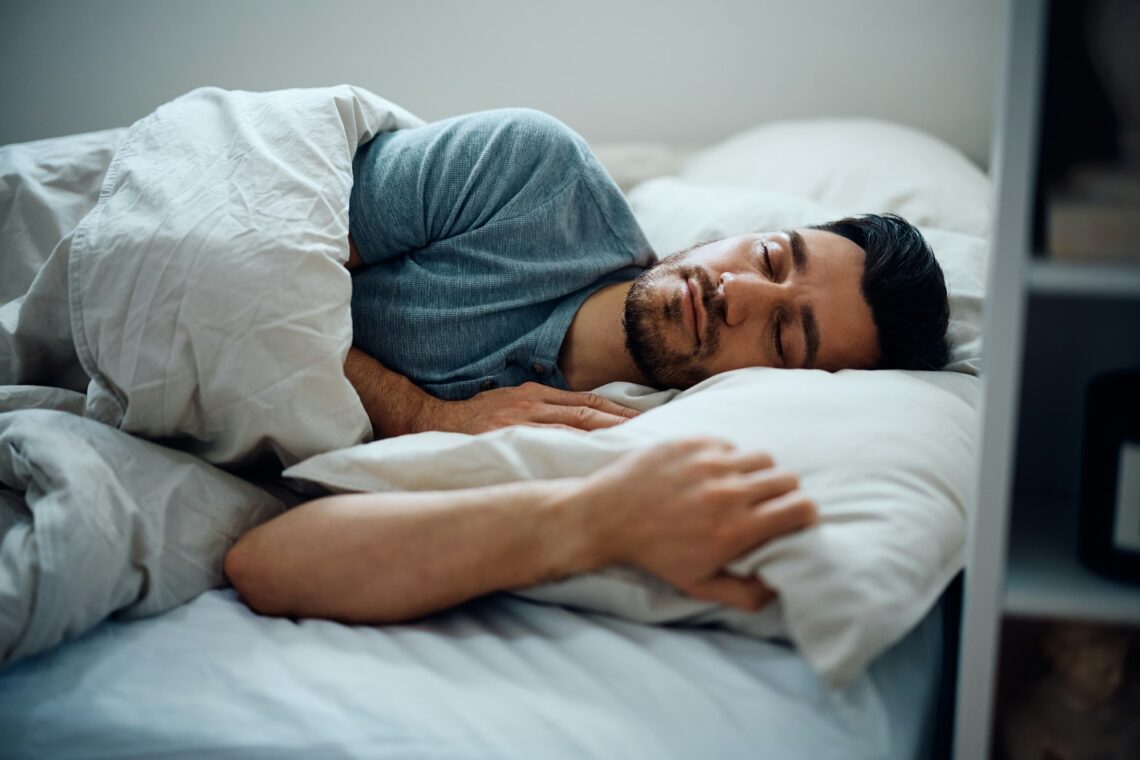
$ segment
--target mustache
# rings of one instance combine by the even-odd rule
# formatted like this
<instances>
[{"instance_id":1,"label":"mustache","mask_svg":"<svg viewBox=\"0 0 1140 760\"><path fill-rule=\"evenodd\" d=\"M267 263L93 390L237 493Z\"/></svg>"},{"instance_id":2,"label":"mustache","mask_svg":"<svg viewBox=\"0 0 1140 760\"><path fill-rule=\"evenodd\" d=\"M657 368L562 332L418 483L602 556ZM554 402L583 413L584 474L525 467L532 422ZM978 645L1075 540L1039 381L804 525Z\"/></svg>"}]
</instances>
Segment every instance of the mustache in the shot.
<instances>
[{"instance_id":1,"label":"mustache","mask_svg":"<svg viewBox=\"0 0 1140 760\"><path fill-rule=\"evenodd\" d=\"M715 347L719 334L719 325L723 323L726 313L726 306L724 298L718 291L716 285L706 270L700 267L692 266L684 266L680 271L687 277L694 280L698 283L702 302L707 317L705 335L701 336L702 347Z\"/></svg>"}]
</instances>

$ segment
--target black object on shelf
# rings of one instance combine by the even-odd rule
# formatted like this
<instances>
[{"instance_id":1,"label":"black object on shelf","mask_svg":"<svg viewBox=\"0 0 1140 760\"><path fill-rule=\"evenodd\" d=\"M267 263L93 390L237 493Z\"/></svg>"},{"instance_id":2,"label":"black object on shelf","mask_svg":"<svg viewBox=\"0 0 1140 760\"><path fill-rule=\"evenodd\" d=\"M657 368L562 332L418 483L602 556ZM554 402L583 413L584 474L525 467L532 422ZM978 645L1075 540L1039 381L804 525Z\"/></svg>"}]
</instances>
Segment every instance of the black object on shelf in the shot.
<instances>
[{"instance_id":1,"label":"black object on shelf","mask_svg":"<svg viewBox=\"0 0 1140 760\"><path fill-rule=\"evenodd\" d=\"M1093 570L1112 577L1140 583L1140 370L1111 373L1095 378L1088 386L1086 402L1080 501L1079 542L1081 560Z\"/></svg>"}]
</instances>

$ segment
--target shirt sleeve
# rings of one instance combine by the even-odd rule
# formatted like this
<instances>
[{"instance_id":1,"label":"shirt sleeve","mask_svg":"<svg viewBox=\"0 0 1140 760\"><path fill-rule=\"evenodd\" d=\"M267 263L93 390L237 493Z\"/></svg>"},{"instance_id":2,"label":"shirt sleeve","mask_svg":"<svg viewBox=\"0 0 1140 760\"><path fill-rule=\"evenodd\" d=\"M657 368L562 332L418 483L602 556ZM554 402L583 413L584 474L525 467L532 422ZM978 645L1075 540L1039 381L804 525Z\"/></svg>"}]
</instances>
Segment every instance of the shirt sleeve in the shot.
<instances>
[{"instance_id":1,"label":"shirt sleeve","mask_svg":"<svg viewBox=\"0 0 1140 760\"><path fill-rule=\"evenodd\" d=\"M381 134L359 149L353 163L354 181L350 201L350 232L363 261L370 264L427 248L431 243L455 237L490 224L530 213L555 197L580 175L589 153L583 139L552 116L528 109L504 109L467 115L423 126Z\"/></svg>"}]
</instances>

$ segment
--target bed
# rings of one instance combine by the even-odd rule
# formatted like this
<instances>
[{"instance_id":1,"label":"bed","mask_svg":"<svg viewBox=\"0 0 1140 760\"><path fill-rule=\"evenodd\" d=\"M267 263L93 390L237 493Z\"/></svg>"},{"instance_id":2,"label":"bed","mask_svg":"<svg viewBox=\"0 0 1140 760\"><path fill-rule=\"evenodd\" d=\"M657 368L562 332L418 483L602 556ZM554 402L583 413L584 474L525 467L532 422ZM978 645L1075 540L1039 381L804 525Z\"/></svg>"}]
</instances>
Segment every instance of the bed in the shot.
<instances>
[{"instance_id":1,"label":"bed","mask_svg":"<svg viewBox=\"0 0 1140 760\"><path fill-rule=\"evenodd\" d=\"M39 542L37 575L4 575L0 601L11 606L30 583L20 614L45 630L36 605L58 608L52 627L0 672L0 754L6 757L750 757L921 758L938 756L956 632L955 576L961 571L960 532L970 477L942 462L933 492L954 491L950 540L896 627L857 659L831 664L806 641L791 588L783 611L794 623L756 633L703 610L667 614L652 588L640 601L658 617L627 614L612 601L614 585L525 596L498 594L411 624L377 627L260 617L244 606L221 577L221 554L242 531L326 486L339 490L336 478L302 474L289 482L240 468L270 450L284 466L319 460L321 453L363 449L360 413L332 391L324 404L249 431L223 431L209 419L216 408L232 411L231 389L212 387L201 377L156 399L144 355L107 355L130 343L106 326L132 321L107 303L117 285L76 292L76 260L93 283L116 274L97 245L117 202L139 203L115 194L145 138L119 130L16 146L3 153L5 248L0 266L6 320L19 320L19 295L35 277L55 277L77 319L69 323L90 387L64 376L55 388L0 388L0 477L7 552L16 539ZM963 388L945 414L962 418L959 448L968 454L980 340L981 258L988 211L983 175L956 162L952 149L912 140L916 172L938 179L936 198L893 177L869 179L853 159L837 170L834 156L814 154L821 168L807 172L801 160L783 179L786 197L760 196L740 168L746 155L779 173L759 152L787 153L788 134L816 145L875 142L900 150L894 126L844 122L792 126L736 140L668 164L684 170L634 187L629 198L655 247L667 250L721 229L750 228L828 211L892 210L937 231L950 249L970 237L962 262L951 266L956 380ZM108 565L68 565L76 549L53 566L48 548L63 546L68 521L80 514L93 525L113 525L121 541L159 549L115 554L114 582L70 592L66 583L101 575ZM337 138L352 146L378 130L415 126L413 115L355 88L336 88L319 99ZM322 334L331 342L293 360L311 371L340 364L347 338L344 308L313 318L334 320ZM332 213L305 242L324 257L313 264L332 274L348 252L332 248L345 234ZM183 109L212 104L244 124L233 96L211 90L183 103ZM347 277L328 275L329 299L343 304ZM170 411L178 393L205 408L181 416ZM209 511L184 507L202 493L219 495ZM236 349L209 368L212 377L244 355ZM126 299L134 309L146 270L138 270ZM161 326L161 314L133 335L140 343ZM782 219L756 218L757 203L782 210ZM62 242L72 264L49 272ZM177 364L180 341L168 339L164 361ZM68 470L80 459L88 464L82 479ZM178 101L157 114L180 119ZM274 99L293 108L307 95ZM797 187L805 174L829 181ZM334 170L341 192L352 176ZM530 452L546 442L512 442ZM193 472L177 484L165 474Z\"/></svg>"}]
</instances>

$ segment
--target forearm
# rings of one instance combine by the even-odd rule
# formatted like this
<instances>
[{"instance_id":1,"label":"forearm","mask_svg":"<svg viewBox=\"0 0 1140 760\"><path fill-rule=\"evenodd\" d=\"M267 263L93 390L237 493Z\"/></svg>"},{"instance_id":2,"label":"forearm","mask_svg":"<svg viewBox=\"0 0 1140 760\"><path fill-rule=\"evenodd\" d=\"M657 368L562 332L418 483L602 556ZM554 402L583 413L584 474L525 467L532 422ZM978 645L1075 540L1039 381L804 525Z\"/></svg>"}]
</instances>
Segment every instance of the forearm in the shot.
<instances>
[{"instance_id":1,"label":"forearm","mask_svg":"<svg viewBox=\"0 0 1140 760\"><path fill-rule=\"evenodd\" d=\"M429 406L438 401L401 374L388 369L375 359L359 349L351 347L344 366L346 376L359 396L371 423L375 438L391 437L416 432L412 421Z\"/></svg>"},{"instance_id":2,"label":"forearm","mask_svg":"<svg viewBox=\"0 0 1140 760\"><path fill-rule=\"evenodd\" d=\"M594 394L565 391L533 383L525 383L521 386L488 390L464 401L444 401L425 392L405 377L384 367L380 362L356 348L351 348L345 362L345 373L361 400L369 417L376 439L432 430L440 430L475 434L515 424L553 425L589 430L613 426L635 416L635 412Z\"/></svg>"},{"instance_id":3,"label":"forearm","mask_svg":"<svg viewBox=\"0 0 1140 760\"><path fill-rule=\"evenodd\" d=\"M590 544L587 520L572 498L578 480L528 482L450 492L360 494L325 497L303 505L253 530L239 541L226 557L226 574L250 607L265 614L331 618L347 622L378 623L412 619L494 591L530 585L597 568L606 562Z\"/></svg>"}]
</instances>

